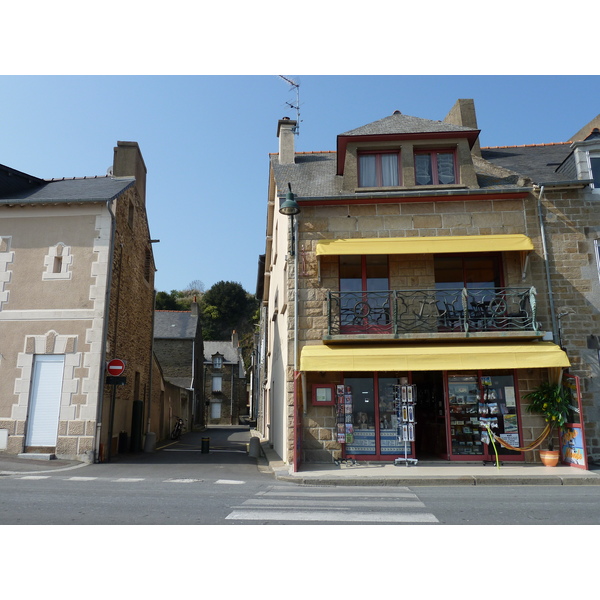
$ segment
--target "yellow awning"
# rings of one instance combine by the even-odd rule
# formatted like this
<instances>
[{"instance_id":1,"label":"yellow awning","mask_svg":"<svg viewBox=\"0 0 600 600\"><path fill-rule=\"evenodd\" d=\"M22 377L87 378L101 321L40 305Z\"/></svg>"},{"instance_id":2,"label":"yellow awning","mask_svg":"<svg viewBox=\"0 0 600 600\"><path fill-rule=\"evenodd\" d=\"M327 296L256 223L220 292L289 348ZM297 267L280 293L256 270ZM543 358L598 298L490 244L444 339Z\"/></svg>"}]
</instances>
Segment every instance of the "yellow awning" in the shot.
<instances>
[{"instance_id":1,"label":"yellow awning","mask_svg":"<svg viewBox=\"0 0 600 600\"><path fill-rule=\"evenodd\" d=\"M368 238L322 240L317 243L316 256L337 255L358 255L377 254L381 255L404 254L460 253L469 252L528 251L533 250L533 244L530 238L521 234L500 235L444 236L436 237Z\"/></svg>"},{"instance_id":2,"label":"yellow awning","mask_svg":"<svg viewBox=\"0 0 600 600\"><path fill-rule=\"evenodd\" d=\"M409 344L395 345L390 344L376 345L311 345L302 347L300 371L425 371L514 369L559 367L569 367L570 363L565 352L556 344L549 342L518 343Z\"/></svg>"}]
</instances>

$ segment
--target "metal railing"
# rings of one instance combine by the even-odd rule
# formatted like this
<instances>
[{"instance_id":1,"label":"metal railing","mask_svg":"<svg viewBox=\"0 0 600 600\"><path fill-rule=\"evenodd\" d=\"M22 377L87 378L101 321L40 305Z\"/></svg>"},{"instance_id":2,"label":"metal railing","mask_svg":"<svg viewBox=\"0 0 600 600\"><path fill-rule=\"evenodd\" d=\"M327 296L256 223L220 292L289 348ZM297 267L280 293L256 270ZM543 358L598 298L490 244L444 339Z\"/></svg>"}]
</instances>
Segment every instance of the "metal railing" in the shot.
<instances>
[{"instance_id":1,"label":"metal railing","mask_svg":"<svg viewBox=\"0 0 600 600\"><path fill-rule=\"evenodd\" d=\"M428 290L401 290L370 292L328 292L328 335L385 333L389 334L463 332L538 331L540 326L536 319L536 289L532 288L467 288Z\"/></svg>"}]
</instances>

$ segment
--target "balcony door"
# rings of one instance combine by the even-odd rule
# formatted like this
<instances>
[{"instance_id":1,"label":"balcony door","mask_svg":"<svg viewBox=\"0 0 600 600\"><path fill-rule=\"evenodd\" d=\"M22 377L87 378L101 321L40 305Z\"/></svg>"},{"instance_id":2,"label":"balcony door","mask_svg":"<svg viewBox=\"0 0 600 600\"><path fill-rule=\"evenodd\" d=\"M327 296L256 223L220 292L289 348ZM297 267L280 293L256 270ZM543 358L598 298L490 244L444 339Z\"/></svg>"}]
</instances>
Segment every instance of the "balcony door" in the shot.
<instances>
[{"instance_id":1,"label":"balcony door","mask_svg":"<svg viewBox=\"0 0 600 600\"><path fill-rule=\"evenodd\" d=\"M467 289L467 310L470 316L475 316L485 308L485 303L494 297L496 290L502 286L501 256L497 253L478 253L459 255L435 255L434 260L434 267L437 305L440 313L444 315L449 323L455 322L457 326L462 320L465 306L462 291Z\"/></svg>"},{"instance_id":2,"label":"balcony door","mask_svg":"<svg viewBox=\"0 0 600 600\"><path fill-rule=\"evenodd\" d=\"M384 255L343 255L339 257L340 297L340 325L342 333L370 333L391 331L388 257Z\"/></svg>"}]
</instances>

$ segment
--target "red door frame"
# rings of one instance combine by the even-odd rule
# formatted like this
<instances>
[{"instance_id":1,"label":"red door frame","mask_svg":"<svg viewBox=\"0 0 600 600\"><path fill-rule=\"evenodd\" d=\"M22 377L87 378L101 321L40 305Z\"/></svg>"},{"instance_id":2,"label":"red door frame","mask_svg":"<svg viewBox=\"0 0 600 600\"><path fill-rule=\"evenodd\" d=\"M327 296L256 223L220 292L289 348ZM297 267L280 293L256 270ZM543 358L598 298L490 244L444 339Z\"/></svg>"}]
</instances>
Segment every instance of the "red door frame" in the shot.
<instances>
[{"instance_id":1,"label":"red door frame","mask_svg":"<svg viewBox=\"0 0 600 600\"><path fill-rule=\"evenodd\" d=\"M375 403L375 412L374 416L375 426L375 448L376 452L373 454L354 454L346 452L346 446L344 443L342 455L344 459L349 458L356 460L385 461L392 461L398 458L404 458L404 453L394 454L381 454L381 438L379 422L379 380L380 372L373 372L372 374ZM414 458L415 452L415 442L409 442L407 457ZM412 374L408 372L409 384L412 384ZM344 372L343 377L344 382L347 375Z\"/></svg>"},{"instance_id":2,"label":"red door frame","mask_svg":"<svg viewBox=\"0 0 600 600\"><path fill-rule=\"evenodd\" d=\"M446 418L446 454L441 457L451 461L459 462L464 461L483 461L488 462L495 461L496 457L491 444L483 444L484 453L480 454L474 454L456 455L452 454L451 423L451 417L449 399L448 378L449 374L456 375L472 375L476 372L477 380L477 385L480 392L482 391L482 387L481 378L484 372L478 369L477 371L453 372L443 371L444 383L444 402ZM520 397L516 369L501 370L512 372L515 391L515 397L519 440L523 440L520 407ZM499 459L503 461L509 461L520 462L524 461L524 453L517 454L499 454Z\"/></svg>"}]
</instances>

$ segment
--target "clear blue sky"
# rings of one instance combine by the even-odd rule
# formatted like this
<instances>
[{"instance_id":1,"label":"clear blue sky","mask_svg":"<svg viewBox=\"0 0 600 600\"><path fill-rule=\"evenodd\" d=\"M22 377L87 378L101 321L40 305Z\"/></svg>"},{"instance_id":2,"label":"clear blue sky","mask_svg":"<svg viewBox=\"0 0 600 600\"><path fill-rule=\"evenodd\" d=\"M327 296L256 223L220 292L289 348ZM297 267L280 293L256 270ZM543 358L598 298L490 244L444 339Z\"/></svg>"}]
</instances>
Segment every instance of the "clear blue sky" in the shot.
<instances>
[{"instance_id":1,"label":"clear blue sky","mask_svg":"<svg viewBox=\"0 0 600 600\"><path fill-rule=\"evenodd\" d=\"M193 280L201 280L207 289L220 280L239 282L248 292L255 293L258 255L265 252L265 226L269 153L278 151L277 121L284 116L297 116L286 103L295 103L296 95L290 85L276 75L186 76L0 76L0 163L42 178L104 175L112 161L113 148L118 140L139 142L147 167L147 207L152 238L161 239L154 247L157 267L156 288L160 291L185 288ZM564 142L600 112L600 76L335 76L285 75L300 83L300 133L296 140L297 151L335 150L336 135L392 114L393 110L428 119L443 119L457 98L474 98L483 146Z\"/></svg>"}]
</instances>

